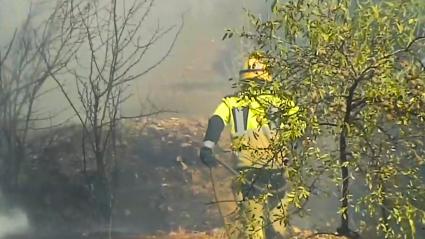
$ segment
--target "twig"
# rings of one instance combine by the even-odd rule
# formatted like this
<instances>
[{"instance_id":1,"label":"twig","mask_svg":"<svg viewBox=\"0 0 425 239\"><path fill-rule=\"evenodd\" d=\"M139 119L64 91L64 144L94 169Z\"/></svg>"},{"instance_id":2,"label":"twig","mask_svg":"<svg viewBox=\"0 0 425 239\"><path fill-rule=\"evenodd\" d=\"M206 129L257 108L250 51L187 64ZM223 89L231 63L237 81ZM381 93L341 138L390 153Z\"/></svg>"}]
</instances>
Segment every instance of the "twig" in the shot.
<instances>
[{"instance_id":1,"label":"twig","mask_svg":"<svg viewBox=\"0 0 425 239\"><path fill-rule=\"evenodd\" d=\"M177 111L167 110L159 110L161 111L150 112L152 113L141 114L133 116L122 116L118 118L118 120L127 119L136 119L148 117L164 113L178 113Z\"/></svg>"}]
</instances>

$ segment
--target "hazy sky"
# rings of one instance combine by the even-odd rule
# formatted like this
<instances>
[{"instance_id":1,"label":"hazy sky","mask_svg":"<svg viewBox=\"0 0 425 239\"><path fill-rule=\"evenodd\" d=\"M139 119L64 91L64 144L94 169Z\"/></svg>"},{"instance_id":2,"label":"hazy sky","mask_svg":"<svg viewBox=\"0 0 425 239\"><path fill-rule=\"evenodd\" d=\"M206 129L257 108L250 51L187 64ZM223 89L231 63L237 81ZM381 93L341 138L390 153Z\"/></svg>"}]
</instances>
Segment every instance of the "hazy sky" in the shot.
<instances>
[{"instance_id":1,"label":"hazy sky","mask_svg":"<svg viewBox=\"0 0 425 239\"><path fill-rule=\"evenodd\" d=\"M259 12L264 5L264 1L254 0L247 1L227 0L159 0L157 6L159 16L167 16L165 24L172 24L180 19L180 14L185 13L185 25L175 49L167 61L139 83L152 92L150 97L156 97L157 101L165 106L174 108L187 113L210 114L221 97L232 92L228 79L235 74L235 59L241 55L241 49L238 45L238 39L221 41L225 29L231 27L240 27L246 19L243 7L249 8ZM157 94L163 94L168 97L158 97Z\"/></svg>"},{"instance_id":2,"label":"hazy sky","mask_svg":"<svg viewBox=\"0 0 425 239\"><path fill-rule=\"evenodd\" d=\"M156 0L151 16L148 22L153 28L158 21L162 27L166 27L180 23L182 14L184 18L184 27L171 54L164 63L138 81L134 82L130 90L133 95L124 106L124 111L129 114L140 112L140 102L148 96L161 107L178 111L184 114L206 115L210 114L221 97L232 92L228 78L233 76L241 63L236 61L243 53L238 39L221 41L225 28L237 28L246 23L246 15L242 9L246 8L259 13L266 12L268 8L265 0ZM22 23L29 8L31 0L0 0L0 26L2 30L0 34L0 45L4 46L16 27ZM66 104L60 94L50 94L43 97L39 104L45 112L63 108ZM170 41L170 38L164 38L152 51L149 57L153 59L160 56ZM40 16L48 14L46 0L34 0L33 8Z\"/></svg>"}]
</instances>

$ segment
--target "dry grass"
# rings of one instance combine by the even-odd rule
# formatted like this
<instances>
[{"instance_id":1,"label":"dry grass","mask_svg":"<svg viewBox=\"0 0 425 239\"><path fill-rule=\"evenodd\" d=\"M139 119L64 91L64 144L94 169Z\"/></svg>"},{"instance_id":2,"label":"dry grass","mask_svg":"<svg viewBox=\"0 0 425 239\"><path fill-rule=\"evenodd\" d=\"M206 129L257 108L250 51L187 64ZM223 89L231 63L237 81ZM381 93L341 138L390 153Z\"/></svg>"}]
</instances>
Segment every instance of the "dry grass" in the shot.
<instances>
[{"instance_id":1,"label":"dry grass","mask_svg":"<svg viewBox=\"0 0 425 239\"><path fill-rule=\"evenodd\" d=\"M227 239L223 230L218 230L207 232L192 232L181 229L180 230L166 234L162 234L150 236L144 236L136 239ZM286 237L288 239L348 239L347 237L335 235L330 233L314 233L310 231L306 230L298 230L294 230L294 234Z\"/></svg>"},{"instance_id":2,"label":"dry grass","mask_svg":"<svg viewBox=\"0 0 425 239\"><path fill-rule=\"evenodd\" d=\"M223 231L219 230L212 231L208 232L191 232L181 229L179 230L174 232L170 232L169 234L146 236L138 238L139 239L224 239L226 238Z\"/></svg>"}]
</instances>

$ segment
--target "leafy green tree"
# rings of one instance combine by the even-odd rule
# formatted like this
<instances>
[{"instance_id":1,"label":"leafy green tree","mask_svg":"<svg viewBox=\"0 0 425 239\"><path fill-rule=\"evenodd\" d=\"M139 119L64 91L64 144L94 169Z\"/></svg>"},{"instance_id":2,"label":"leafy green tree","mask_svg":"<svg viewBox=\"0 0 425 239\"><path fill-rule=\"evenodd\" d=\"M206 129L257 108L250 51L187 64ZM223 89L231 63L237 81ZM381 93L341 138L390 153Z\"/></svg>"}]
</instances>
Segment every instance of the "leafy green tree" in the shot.
<instances>
[{"instance_id":1,"label":"leafy green tree","mask_svg":"<svg viewBox=\"0 0 425 239\"><path fill-rule=\"evenodd\" d=\"M425 40L420 22L423 18L419 6L424 5L419 1L326 0L300 0L274 3L272 16L265 20L251 14L252 30L244 30L238 35L255 43L258 50L264 51L268 57L270 68L275 78L270 87L272 94L290 96L304 109L308 124L301 152L293 152L293 164L288 167L289 179L293 186L293 191L288 193L289 201L297 207L302 207L304 199L308 197L313 185L307 180L311 176L327 175L341 188L341 205L339 209L341 224L337 231L341 234L355 236L349 227L349 208L355 208L354 213L367 212L371 220L376 218L376 230L386 238L415 238L417 224L425 221L424 194L424 185L419 169L424 166L425 112L425 75L422 51ZM354 195L350 192L350 180L367 188L365 192ZM333 136L336 150L324 147L319 141L329 135ZM273 116L285 123L288 117L277 111ZM280 150L286 142L275 142L276 150ZM286 214L281 220L288 220ZM319 159L312 163L311 158Z\"/></svg>"}]
</instances>

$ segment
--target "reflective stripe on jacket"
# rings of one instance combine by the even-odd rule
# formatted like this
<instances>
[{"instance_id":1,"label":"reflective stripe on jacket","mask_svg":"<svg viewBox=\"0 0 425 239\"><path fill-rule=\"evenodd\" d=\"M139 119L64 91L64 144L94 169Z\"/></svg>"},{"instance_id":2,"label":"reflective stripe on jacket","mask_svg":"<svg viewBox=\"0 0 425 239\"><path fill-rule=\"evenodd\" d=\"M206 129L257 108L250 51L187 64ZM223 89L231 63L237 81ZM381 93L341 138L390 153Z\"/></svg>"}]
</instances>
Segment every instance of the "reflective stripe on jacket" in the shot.
<instances>
[{"instance_id":1,"label":"reflective stripe on jacket","mask_svg":"<svg viewBox=\"0 0 425 239\"><path fill-rule=\"evenodd\" d=\"M267 94L252 97L252 98L236 96L232 96L224 97L214 112L214 114L220 117L223 121L225 125L229 127L232 137L232 148L238 157L238 167L277 168L282 166L284 155L276 156L270 149L270 145L276 133L276 127L281 127L286 122L276 122L271 119L271 115L275 112L279 110L285 109L285 115L294 115L300 110L291 100L283 99Z\"/></svg>"}]
</instances>

